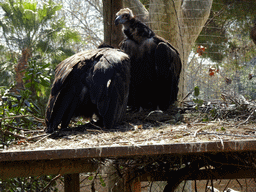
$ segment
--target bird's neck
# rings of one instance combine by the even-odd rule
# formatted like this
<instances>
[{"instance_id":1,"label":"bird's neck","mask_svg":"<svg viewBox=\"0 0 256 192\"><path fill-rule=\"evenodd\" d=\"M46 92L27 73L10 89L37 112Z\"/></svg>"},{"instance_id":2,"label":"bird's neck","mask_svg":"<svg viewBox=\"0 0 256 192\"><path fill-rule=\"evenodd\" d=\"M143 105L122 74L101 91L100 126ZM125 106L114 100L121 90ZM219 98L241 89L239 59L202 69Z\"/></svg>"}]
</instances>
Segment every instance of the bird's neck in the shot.
<instances>
[{"instance_id":1,"label":"bird's neck","mask_svg":"<svg viewBox=\"0 0 256 192\"><path fill-rule=\"evenodd\" d=\"M153 31L147 26L138 20L134 18L128 22L123 25L123 32L124 34L127 38L132 40L136 42L136 43L140 43L146 39L153 37L155 35Z\"/></svg>"},{"instance_id":2,"label":"bird's neck","mask_svg":"<svg viewBox=\"0 0 256 192\"><path fill-rule=\"evenodd\" d=\"M129 22L124 23L123 26L123 31L128 29L132 27L131 26L135 23L135 18L131 18L133 19L129 20Z\"/></svg>"}]
</instances>

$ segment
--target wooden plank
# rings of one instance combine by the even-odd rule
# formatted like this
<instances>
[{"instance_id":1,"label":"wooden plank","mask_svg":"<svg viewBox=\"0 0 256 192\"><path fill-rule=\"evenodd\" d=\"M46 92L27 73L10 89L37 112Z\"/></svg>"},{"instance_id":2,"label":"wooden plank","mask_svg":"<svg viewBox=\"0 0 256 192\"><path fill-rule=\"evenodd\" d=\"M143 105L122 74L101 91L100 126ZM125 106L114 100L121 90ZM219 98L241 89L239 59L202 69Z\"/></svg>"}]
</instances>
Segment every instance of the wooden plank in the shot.
<instances>
[{"instance_id":1,"label":"wooden plank","mask_svg":"<svg viewBox=\"0 0 256 192\"><path fill-rule=\"evenodd\" d=\"M100 158L123 157L128 157L148 155L155 155L170 154L174 155L181 154L193 154L217 152L235 152L256 151L256 140L248 140L244 141L234 141L214 142L206 142L184 143L180 143L160 145L139 145L133 146L97 147L93 148L65 149L34 150L14 151L4 151L0 152L0 161L27 161L31 160L66 159L73 158L77 159L82 158Z\"/></svg>"},{"instance_id":2,"label":"wooden plank","mask_svg":"<svg viewBox=\"0 0 256 192\"><path fill-rule=\"evenodd\" d=\"M80 192L80 186L79 173L75 174L68 174L64 175L64 191L67 192Z\"/></svg>"},{"instance_id":3,"label":"wooden plank","mask_svg":"<svg viewBox=\"0 0 256 192\"><path fill-rule=\"evenodd\" d=\"M92 172L96 170L97 168L97 164L92 163L86 159L63 159L61 160L50 160L28 161L16 161L4 162L0 162L0 178L2 179L19 177L38 176L45 175L49 175L54 174L52 175L62 174L60 175L87 172Z\"/></svg>"}]
</instances>

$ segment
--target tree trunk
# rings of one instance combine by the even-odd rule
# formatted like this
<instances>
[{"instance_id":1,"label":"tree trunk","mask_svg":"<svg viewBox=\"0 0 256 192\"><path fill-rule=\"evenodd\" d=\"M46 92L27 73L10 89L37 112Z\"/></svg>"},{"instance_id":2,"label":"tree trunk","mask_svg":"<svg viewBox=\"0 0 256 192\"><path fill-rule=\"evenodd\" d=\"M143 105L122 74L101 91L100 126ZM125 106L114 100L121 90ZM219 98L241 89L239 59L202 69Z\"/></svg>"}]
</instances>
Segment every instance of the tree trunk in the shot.
<instances>
[{"instance_id":1,"label":"tree trunk","mask_svg":"<svg viewBox=\"0 0 256 192\"><path fill-rule=\"evenodd\" d=\"M123 37L122 33L121 26L114 26L115 15L122 7L122 0L103 0L103 5L104 31L104 41L105 43L117 48L120 42L122 41Z\"/></svg>"},{"instance_id":2,"label":"tree trunk","mask_svg":"<svg viewBox=\"0 0 256 192\"><path fill-rule=\"evenodd\" d=\"M149 13L142 3L141 4L140 0L123 0L123 3L124 7L128 7L131 8L135 16L143 22L147 23L149 20Z\"/></svg>"},{"instance_id":3,"label":"tree trunk","mask_svg":"<svg viewBox=\"0 0 256 192\"><path fill-rule=\"evenodd\" d=\"M25 73L26 68L27 70L28 59L29 59L31 55L31 50L29 48L25 48L22 50L22 54L19 60L17 65L15 67L15 77L16 85L13 87L11 91L17 93L19 93L19 90L24 89L24 85L23 80Z\"/></svg>"},{"instance_id":4,"label":"tree trunk","mask_svg":"<svg viewBox=\"0 0 256 192\"><path fill-rule=\"evenodd\" d=\"M184 73L185 73L188 59L190 53L193 46L203 27L209 16L213 0L200 0L196 1L186 0L150 0L149 11L149 20L150 26L155 32L155 33L169 41L173 46L177 48L180 54L183 66L180 78L179 91L178 97L180 101L185 95L186 93L186 81ZM127 3L128 0L124 0L124 5L128 7L137 5L137 7L143 6L142 4L138 6L140 0L131 0ZM144 14L145 15L147 14L145 10L141 9L136 9L138 15ZM131 7L132 11L135 8Z\"/></svg>"}]
</instances>

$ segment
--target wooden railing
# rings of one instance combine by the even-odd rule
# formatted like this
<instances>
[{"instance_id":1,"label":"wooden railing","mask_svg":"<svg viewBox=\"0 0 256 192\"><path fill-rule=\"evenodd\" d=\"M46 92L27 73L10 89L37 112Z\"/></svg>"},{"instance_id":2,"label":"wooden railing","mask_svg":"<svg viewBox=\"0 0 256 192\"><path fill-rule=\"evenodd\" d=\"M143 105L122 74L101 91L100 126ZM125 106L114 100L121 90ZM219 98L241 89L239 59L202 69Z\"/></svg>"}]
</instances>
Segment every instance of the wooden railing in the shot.
<instances>
[{"instance_id":1,"label":"wooden railing","mask_svg":"<svg viewBox=\"0 0 256 192\"><path fill-rule=\"evenodd\" d=\"M191 143L182 143L162 145L151 145L107 147L84 148L74 149L58 149L13 151L3 150L5 151L0 152L0 178L3 179L19 177L37 176L54 174L55 175L60 174L64 176L65 191L72 192L76 192L80 190L79 183L79 173L89 172L93 172L97 169L98 165L97 163L93 163L92 159L101 159L114 158L118 160L118 158L136 158L160 155L178 156L187 155L202 155L222 153L230 154L231 153L235 153L256 152L256 140L248 140L246 141L209 142ZM256 174L256 170L251 168L245 169L234 169L230 170L211 170L210 172L207 170L201 170L195 174L190 175L185 179L194 180L213 179L255 178ZM167 180L166 175L160 172L156 172L152 173L145 173L134 179L133 187L124 191L132 190L137 192L140 191L140 182L149 180L156 181L163 181Z\"/></svg>"}]
</instances>

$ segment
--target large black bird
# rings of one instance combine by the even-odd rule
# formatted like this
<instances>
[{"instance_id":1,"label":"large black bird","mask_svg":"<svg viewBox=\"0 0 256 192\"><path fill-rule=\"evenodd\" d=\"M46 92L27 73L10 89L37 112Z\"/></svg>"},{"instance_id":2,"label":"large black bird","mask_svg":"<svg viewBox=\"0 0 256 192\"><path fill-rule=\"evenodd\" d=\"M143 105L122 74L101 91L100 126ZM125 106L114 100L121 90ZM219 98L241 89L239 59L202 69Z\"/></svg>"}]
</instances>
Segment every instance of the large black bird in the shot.
<instances>
[{"instance_id":1,"label":"large black bird","mask_svg":"<svg viewBox=\"0 0 256 192\"><path fill-rule=\"evenodd\" d=\"M72 117L81 116L92 118L93 113L97 115L100 123L108 129L110 129L120 121L126 111L128 98L130 78L130 60L127 54L118 49L108 48L105 46L101 46L102 48L84 51L76 54L62 61L55 69L55 78L52 87L46 110L46 115L45 119L47 127L46 132L50 133L58 129L58 126L61 122L61 128L66 128L68 125Z\"/></svg>"},{"instance_id":2,"label":"large black bird","mask_svg":"<svg viewBox=\"0 0 256 192\"><path fill-rule=\"evenodd\" d=\"M178 84L182 65L178 51L166 40L156 35L150 28L135 17L129 8L125 8L116 13L115 25L122 24L123 26L123 32L126 38L121 42L120 47L126 53L130 56L131 62L131 81L129 94L128 105L135 109L143 108L154 109L159 109L165 110L177 100L178 88Z\"/></svg>"}]
</instances>

